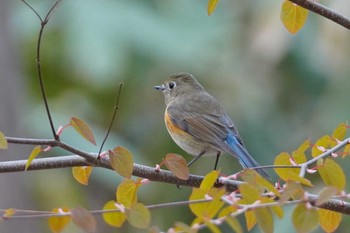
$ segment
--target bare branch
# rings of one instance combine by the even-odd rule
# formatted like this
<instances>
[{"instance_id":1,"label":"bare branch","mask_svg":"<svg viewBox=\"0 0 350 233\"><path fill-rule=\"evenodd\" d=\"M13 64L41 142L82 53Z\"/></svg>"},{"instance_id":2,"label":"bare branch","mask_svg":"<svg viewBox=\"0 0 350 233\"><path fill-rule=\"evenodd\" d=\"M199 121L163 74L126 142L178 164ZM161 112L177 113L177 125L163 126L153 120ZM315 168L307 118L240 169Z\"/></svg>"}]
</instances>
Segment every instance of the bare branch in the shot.
<instances>
[{"instance_id":1,"label":"bare branch","mask_svg":"<svg viewBox=\"0 0 350 233\"><path fill-rule=\"evenodd\" d=\"M324 6L318 2L313 0L288 0L311 11L315 13L325 17L338 24L348 29L350 29L350 19Z\"/></svg>"}]
</instances>

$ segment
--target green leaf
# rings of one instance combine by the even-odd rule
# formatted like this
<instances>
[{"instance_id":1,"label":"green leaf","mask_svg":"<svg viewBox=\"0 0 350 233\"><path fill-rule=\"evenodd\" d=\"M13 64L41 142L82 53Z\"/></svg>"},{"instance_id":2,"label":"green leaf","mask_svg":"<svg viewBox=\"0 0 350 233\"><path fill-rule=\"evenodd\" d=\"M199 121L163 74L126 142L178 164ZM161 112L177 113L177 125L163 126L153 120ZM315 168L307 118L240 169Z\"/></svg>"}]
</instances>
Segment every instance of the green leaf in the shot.
<instances>
[{"instance_id":1,"label":"green leaf","mask_svg":"<svg viewBox=\"0 0 350 233\"><path fill-rule=\"evenodd\" d=\"M105 222L110 225L114 227L120 227L124 222L126 218L126 214L120 211L115 211L117 212L106 212L102 215ZM120 210L117 203L116 202L111 200L112 201L109 201L104 205L103 210Z\"/></svg>"},{"instance_id":2,"label":"green leaf","mask_svg":"<svg viewBox=\"0 0 350 233\"><path fill-rule=\"evenodd\" d=\"M93 132L89 126L82 120L76 117L72 117L70 121L71 126L83 137L88 141L93 144L96 145L96 141Z\"/></svg>"},{"instance_id":3,"label":"green leaf","mask_svg":"<svg viewBox=\"0 0 350 233\"><path fill-rule=\"evenodd\" d=\"M128 179L130 179L133 171L133 167L134 163L132 155L126 148L119 146L115 148L114 147L113 151L109 151L109 157L111 165L116 172L120 175Z\"/></svg>"},{"instance_id":4,"label":"green leaf","mask_svg":"<svg viewBox=\"0 0 350 233\"><path fill-rule=\"evenodd\" d=\"M296 34L304 25L307 19L308 14L308 10L298 5L287 0L283 2L282 7L281 13L280 17L283 24L288 31L292 34Z\"/></svg>"},{"instance_id":5,"label":"green leaf","mask_svg":"<svg viewBox=\"0 0 350 233\"><path fill-rule=\"evenodd\" d=\"M164 162L167 168L178 178L184 180L188 180L189 178L189 168L188 168L186 160L181 156L176 154L167 154L164 160Z\"/></svg>"},{"instance_id":6,"label":"green leaf","mask_svg":"<svg viewBox=\"0 0 350 233\"><path fill-rule=\"evenodd\" d=\"M0 149L6 149L8 148L8 144L5 136L0 130Z\"/></svg>"},{"instance_id":7,"label":"green leaf","mask_svg":"<svg viewBox=\"0 0 350 233\"><path fill-rule=\"evenodd\" d=\"M251 204L257 201L260 197L260 193L258 189L252 185L247 183L244 183L238 186L239 190L243 198L247 204Z\"/></svg>"},{"instance_id":8,"label":"green leaf","mask_svg":"<svg viewBox=\"0 0 350 233\"><path fill-rule=\"evenodd\" d=\"M305 233L310 232L316 228L318 224L318 214L316 209L314 208L307 208L305 204L298 204L294 210L292 215L292 219L294 227L296 228L297 232L301 233Z\"/></svg>"},{"instance_id":9,"label":"green leaf","mask_svg":"<svg viewBox=\"0 0 350 233\"><path fill-rule=\"evenodd\" d=\"M32 151L26 163L25 170L27 170L32 162L41 151L41 147L39 146L35 146Z\"/></svg>"},{"instance_id":10,"label":"green leaf","mask_svg":"<svg viewBox=\"0 0 350 233\"><path fill-rule=\"evenodd\" d=\"M127 219L130 224L135 227L138 228L144 229L147 228L150 222L150 214L149 210L142 204L140 203L136 203L131 206L131 207L127 212Z\"/></svg>"}]
</instances>

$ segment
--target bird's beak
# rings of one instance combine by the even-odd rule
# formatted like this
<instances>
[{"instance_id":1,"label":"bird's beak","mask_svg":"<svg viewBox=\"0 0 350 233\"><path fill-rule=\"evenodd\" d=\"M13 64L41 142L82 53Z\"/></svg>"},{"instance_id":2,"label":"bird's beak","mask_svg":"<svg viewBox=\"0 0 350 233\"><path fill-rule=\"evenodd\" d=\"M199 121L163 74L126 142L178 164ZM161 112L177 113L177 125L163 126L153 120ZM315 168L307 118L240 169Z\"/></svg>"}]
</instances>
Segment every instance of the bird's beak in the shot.
<instances>
[{"instance_id":1,"label":"bird's beak","mask_svg":"<svg viewBox=\"0 0 350 233\"><path fill-rule=\"evenodd\" d=\"M163 92L165 90L165 86L163 83L162 85L156 86L154 86L154 89L159 90Z\"/></svg>"}]
</instances>

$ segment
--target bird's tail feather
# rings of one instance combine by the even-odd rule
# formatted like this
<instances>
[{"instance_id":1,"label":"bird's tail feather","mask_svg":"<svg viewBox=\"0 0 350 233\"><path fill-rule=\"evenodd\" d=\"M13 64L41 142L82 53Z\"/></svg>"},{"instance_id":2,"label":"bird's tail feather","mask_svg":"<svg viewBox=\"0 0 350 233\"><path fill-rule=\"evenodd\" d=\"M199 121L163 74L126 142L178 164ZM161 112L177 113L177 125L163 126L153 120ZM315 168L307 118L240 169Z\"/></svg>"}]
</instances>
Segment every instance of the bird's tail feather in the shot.
<instances>
[{"instance_id":1,"label":"bird's tail feather","mask_svg":"<svg viewBox=\"0 0 350 233\"><path fill-rule=\"evenodd\" d=\"M236 137L229 137L227 141L228 144L231 150L234 154L238 156L239 163L240 163L243 168L260 167L260 165L255 161L242 144L240 144ZM270 179L270 175L263 169L256 169L257 172L264 177L268 179Z\"/></svg>"}]
</instances>

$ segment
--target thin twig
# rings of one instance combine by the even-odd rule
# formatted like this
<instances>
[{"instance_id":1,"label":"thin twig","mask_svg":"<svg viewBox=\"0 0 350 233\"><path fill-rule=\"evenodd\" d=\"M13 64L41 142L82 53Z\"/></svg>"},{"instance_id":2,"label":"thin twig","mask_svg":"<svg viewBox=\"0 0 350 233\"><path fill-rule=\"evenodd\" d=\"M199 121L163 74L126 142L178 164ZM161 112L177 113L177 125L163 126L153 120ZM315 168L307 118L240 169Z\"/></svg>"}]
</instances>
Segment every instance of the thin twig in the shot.
<instances>
[{"instance_id":1,"label":"thin twig","mask_svg":"<svg viewBox=\"0 0 350 233\"><path fill-rule=\"evenodd\" d=\"M104 145L109 135L111 129L113 125L114 121L116 117L117 112L119 108L119 104L120 96L123 84L124 83L120 83L118 92L114 109L113 115L109 126L106 134L103 140L98 153L98 157L96 158L100 159L100 156Z\"/></svg>"},{"instance_id":2,"label":"thin twig","mask_svg":"<svg viewBox=\"0 0 350 233\"><path fill-rule=\"evenodd\" d=\"M39 33L37 42L36 55L36 62L37 66L38 78L40 86L40 89L44 103L52 133L54 137L58 142L60 136L56 134L54 125L49 107L47 97L45 91L42 74L41 61L40 53L41 51L41 43L45 26L48 23L49 19L54 11L59 5L59 3L63 0L57 0L53 6L50 9L43 20L35 9L28 4L25 0L21 1L30 8L35 14L39 19L41 23L41 25Z\"/></svg>"}]
</instances>

